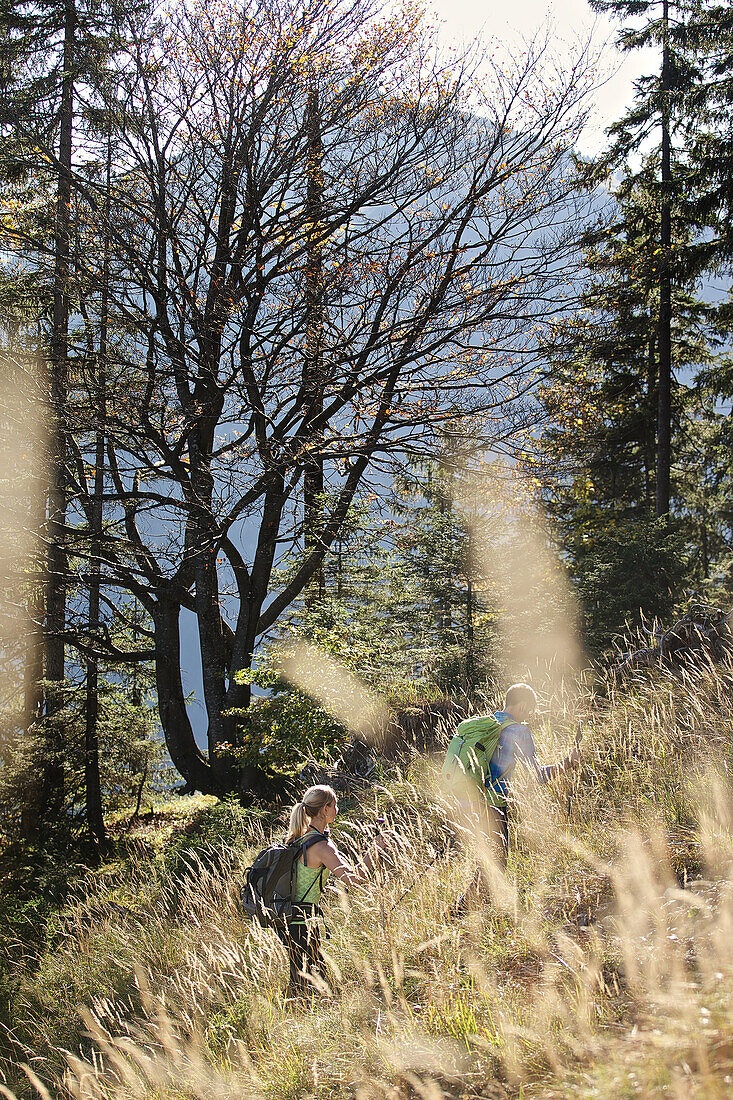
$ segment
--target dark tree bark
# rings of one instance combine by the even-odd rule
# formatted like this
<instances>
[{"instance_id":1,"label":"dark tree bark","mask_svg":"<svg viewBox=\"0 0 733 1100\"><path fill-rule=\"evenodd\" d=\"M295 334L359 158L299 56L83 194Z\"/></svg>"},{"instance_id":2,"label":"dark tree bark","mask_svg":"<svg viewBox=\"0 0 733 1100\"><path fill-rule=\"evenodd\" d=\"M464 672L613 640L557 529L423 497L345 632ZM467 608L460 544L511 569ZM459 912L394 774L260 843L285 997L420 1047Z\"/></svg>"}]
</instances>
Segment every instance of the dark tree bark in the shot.
<instances>
[{"instance_id":1,"label":"dark tree bark","mask_svg":"<svg viewBox=\"0 0 733 1100\"><path fill-rule=\"evenodd\" d=\"M103 847L106 841L101 789L98 724L99 704L99 664L93 644L98 638L101 623L100 608L100 575L99 558L101 547L102 523L102 499L104 488L105 436L101 423L96 438L95 459L96 463L93 494L91 503L92 535L90 547L91 565L89 581L88 612L88 626L92 649L86 663L85 720L85 769L86 821L93 841L99 848ZM99 387L100 417L104 406L103 383L100 379ZM100 340L100 360L105 342Z\"/></svg>"},{"instance_id":2,"label":"dark tree bark","mask_svg":"<svg viewBox=\"0 0 733 1100\"><path fill-rule=\"evenodd\" d=\"M468 683L472 684L474 678L475 672L474 631L473 614L474 610L473 603L473 584L470 570L467 574L466 605L466 675Z\"/></svg>"},{"instance_id":3,"label":"dark tree bark","mask_svg":"<svg viewBox=\"0 0 733 1100\"><path fill-rule=\"evenodd\" d=\"M308 413L305 446L311 453L304 463L304 545L307 554L317 545L323 520L324 465L321 453L323 445L323 431L317 427L323 414L325 315L322 232L323 228L323 151L320 127L319 97L317 89L310 89L307 96L306 112L307 156L307 194L306 203L309 237L306 258L305 291L306 303L306 332L303 380L304 398ZM321 566L310 583L307 596L322 598L325 593L325 570Z\"/></svg>"},{"instance_id":4,"label":"dark tree bark","mask_svg":"<svg viewBox=\"0 0 733 1100\"><path fill-rule=\"evenodd\" d=\"M27 610L26 646L23 683L24 704L23 733L31 737L43 715L44 702L43 681L44 649L44 589L41 578L45 577L41 546L37 544L34 548L32 563L35 574ZM47 786L46 771L44 767L31 781L25 802L21 809L21 838L33 845L39 841ZM37 515L32 529L40 534L45 524L46 492L38 486L32 509Z\"/></svg>"},{"instance_id":5,"label":"dark tree bark","mask_svg":"<svg viewBox=\"0 0 733 1100\"><path fill-rule=\"evenodd\" d=\"M702 572L705 579L709 579L710 575L710 560L708 530L708 521L707 508L703 500L699 524L699 528L701 551L701 560Z\"/></svg>"},{"instance_id":6,"label":"dark tree bark","mask_svg":"<svg viewBox=\"0 0 733 1100\"><path fill-rule=\"evenodd\" d=\"M48 524L49 537L46 609L46 679L51 682L63 682L65 673L64 637L67 583L66 534L65 528L67 500L66 457L66 412L68 389L70 241L70 215L72 184L71 158L73 133L74 63L74 43L76 16L73 0L67 0L64 32L63 73L60 119L58 186L56 208L52 330L50 343L51 477ZM52 714L58 703L51 697L48 709Z\"/></svg>"},{"instance_id":7,"label":"dark tree bark","mask_svg":"<svg viewBox=\"0 0 733 1100\"><path fill-rule=\"evenodd\" d=\"M95 445L95 468L92 499L89 511L90 531L90 569L88 607L88 629L93 648L87 660L86 675L85 722L85 781L87 825L93 842L101 849L106 843L100 772L98 720L99 712L99 665L94 646L98 645L101 622L100 607L102 537L103 533L103 500L105 484L108 331L109 327L109 290L110 264L108 235L106 231L110 216L111 166L111 137L108 132L104 220L104 234L99 345L94 383L97 426Z\"/></svg>"},{"instance_id":8,"label":"dark tree bark","mask_svg":"<svg viewBox=\"0 0 733 1100\"><path fill-rule=\"evenodd\" d=\"M647 350L646 402L644 453L645 504L650 510L654 507L655 493L655 452L658 400L657 383L656 346L656 331L650 331ZM654 324L650 316L650 327Z\"/></svg>"},{"instance_id":9,"label":"dark tree bark","mask_svg":"<svg viewBox=\"0 0 733 1100\"><path fill-rule=\"evenodd\" d=\"M671 221L671 196L672 188L669 96L672 88L669 42L668 0L663 1L663 55L661 88L662 104L661 183L659 289L658 374L657 471L656 490L656 514L658 518L668 515L670 506L671 434L672 420L671 414L672 354L671 327L672 314L671 303L671 246L672 242Z\"/></svg>"},{"instance_id":10,"label":"dark tree bark","mask_svg":"<svg viewBox=\"0 0 733 1100\"><path fill-rule=\"evenodd\" d=\"M54 244L53 307L50 346L50 485L47 523L48 541L45 629L46 716L53 719L62 705L59 689L65 680L65 637L68 570L66 543L67 476L67 406L68 384L70 247L74 81L76 12L73 0L67 0L65 9L62 83L59 128L58 176ZM50 821L60 812L64 797L63 738L60 728L51 724L49 755L45 770L42 818Z\"/></svg>"},{"instance_id":11,"label":"dark tree bark","mask_svg":"<svg viewBox=\"0 0 733 1100\"><path fill-rule=\"evenodd\" d=\"M32 561L32 586L27 606L26 657L24 671L24 730L28 734L43 716L44 700L43 686L44 664L44 625L45 597L43 580L46 574L40 537L46 522L47 486L45 482L36 486L36 491L31 501L32 529L35 534ZM39 462L39 473L44 464Z\"/></svg>"},{"instance_id":12,"label":"dark tree bark","mask_svg":"<svg viewBox=\"0 0 733 1100\"><path fill-rule=\"evenodd\" d=\"M155 665L159 712L166 739L166 744L173 764L192 790L211 791L214 785L208 761L196 744L193 730L188 716L181 674L181 662L179 628L180 603L164 594L156 603L154 611L155 641Z\"/></svg>"}]
</instances>

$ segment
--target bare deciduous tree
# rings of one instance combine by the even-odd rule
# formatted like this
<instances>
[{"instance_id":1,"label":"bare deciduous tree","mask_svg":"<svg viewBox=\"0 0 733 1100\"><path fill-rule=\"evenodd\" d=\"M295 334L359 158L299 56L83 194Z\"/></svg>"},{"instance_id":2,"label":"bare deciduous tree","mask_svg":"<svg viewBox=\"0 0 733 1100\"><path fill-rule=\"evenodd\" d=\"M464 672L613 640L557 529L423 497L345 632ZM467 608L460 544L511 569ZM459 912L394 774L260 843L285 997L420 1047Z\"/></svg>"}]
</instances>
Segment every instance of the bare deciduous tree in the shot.
<instances>
[{"instance_id":1,"label":"bare deciduous tree","mask_svg":"<svg viewBox=\"0 0 733 1100\"><path fill-rule=\"evenodd\" d=\"M113 209L108 227L110 306L125 334L127 393L107 409L108 468L111 487L104 504L120 535L102 541L106 583L135 594L151 616L161 720L172 760L193 788L218 791L235 782L223 746L237 742L236 722L228 712L248 707L251 689L234 674L249 667L259 639L317 576L366 477L409 449L428 448L436 427L469 418L478 436L504 431L532 384L538 328L560 308L572 255L572 194L565 159L580 126L588 80L583 56L568 70L552 64L546 44L534 44L509 71L480 59L438 61L428 34L411 6L384 17L366 0L313 1L253 0L227 8L202 0L155 19L133 21L115 92L116 168ZM196 614L208 724L208 755L198 749L187 712L181 669L179 620L182 607ZM287 582L273 583L273 569L287 560Z\"/></svg>"}]
</instances>

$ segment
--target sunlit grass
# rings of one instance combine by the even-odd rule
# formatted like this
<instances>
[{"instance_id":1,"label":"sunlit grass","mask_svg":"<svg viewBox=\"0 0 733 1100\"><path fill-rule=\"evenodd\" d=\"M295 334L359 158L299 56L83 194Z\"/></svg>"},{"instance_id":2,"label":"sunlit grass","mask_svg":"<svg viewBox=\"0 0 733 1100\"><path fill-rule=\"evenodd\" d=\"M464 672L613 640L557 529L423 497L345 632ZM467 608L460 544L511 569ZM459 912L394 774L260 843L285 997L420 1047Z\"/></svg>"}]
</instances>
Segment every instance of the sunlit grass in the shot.
<instances>
[{"instance_id":1,"label":"sunlit grass","mask_svg":"<svg viewBox=\"0 0 733 1100\"><path fill-rule=\"evenodd\" d=\"M733 806L726 778L733 744L729 670L709 670L608 688L603 703L589 708L584 764L579 774L546 789L521 788L509 867L459 920L450 906L471 880L483 852L454 838L435 780L436 767L423 759L351 804L336 832L347 851L370 842L378 815L386 812L399 838L375 883L349 894L333 891L327 902L326 982L309 1003L286 1003L285 951L273 933L245 923L237 906L243 866L265 842L263 819L238 811L237 828L187 848L167 842L173 854L98 883L63 912L49 950L15 997L15 1064L5 1069L14 1090L30 1093L34 1087L18 1066L25 1061L52 1092L80 1098L343 1097L395 1100L404 1097L621 1097L660 1095L721 1098L733 1093ZM565 751L578 699L562 725L564 700L552 698L537 740L549 760Z\"/></svg>"}]
</instances>

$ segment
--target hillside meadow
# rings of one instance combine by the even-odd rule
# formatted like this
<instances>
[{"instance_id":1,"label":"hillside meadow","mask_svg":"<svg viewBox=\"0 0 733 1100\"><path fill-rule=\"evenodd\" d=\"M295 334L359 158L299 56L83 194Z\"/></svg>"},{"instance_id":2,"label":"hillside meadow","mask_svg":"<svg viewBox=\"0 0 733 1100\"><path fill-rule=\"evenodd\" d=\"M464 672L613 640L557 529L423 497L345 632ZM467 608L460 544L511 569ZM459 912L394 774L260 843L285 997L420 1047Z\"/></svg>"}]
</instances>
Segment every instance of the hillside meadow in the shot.
<instances>
[{"instance_id":1,"label":"hillside meadow","mask_svg":"<svg viewBox=\"0 0 733 1100\"><path fill-rule=\"evenodd\" d=\"M352 854L367 843L384 813L394 836L387 857L369 886L327 896L327 980L308 1001L285 1001L287 958L276 936L243 919L238 904L243 869L282 825L282 816L200 796L173 798L128 827L123 815L115 825L118 857L81 877L34 951L17 934L5 937L3 968L2 1094L6 1097L64 1097L70 1100L286 1100L345 1097L363 1100L522 1098L729 1097L733 1092L733 796L727 776L733 765L732 671L724 666L601 686L587 717L583 766L574 776L542 789L528 785L519 792L507 875L500 873L479 839L451 829L438 787L436 760L416 756L402 767L384 764L378 783L344 799L334 834L339 845ZM559 701L536 732L541 754L550 761L566 751L570 728ZM460 918L451 907L473 877L478 861L489 884Z\"/></svg>"}]
</instances>

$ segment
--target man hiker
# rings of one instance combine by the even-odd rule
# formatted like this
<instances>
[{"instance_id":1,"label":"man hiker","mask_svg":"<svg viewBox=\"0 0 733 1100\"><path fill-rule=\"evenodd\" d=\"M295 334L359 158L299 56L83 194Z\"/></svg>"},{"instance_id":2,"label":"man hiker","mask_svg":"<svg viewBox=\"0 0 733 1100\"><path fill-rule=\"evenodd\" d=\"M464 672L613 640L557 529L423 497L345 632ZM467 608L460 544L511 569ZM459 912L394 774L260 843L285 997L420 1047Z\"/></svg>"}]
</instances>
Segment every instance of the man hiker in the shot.
<instances>
[{"instance_id":1,"label":"man hiker","mask_svg":"<svg viewBox=\"0 0 733 1100\"><path fill-rule=\"evenodd\" d=\"M540 783L545 783L577 767L580 760L580 733L576 733L576 743L570 754L562 761L552 764L539 763L533 737L528 724L536 710L537 698L533 689L525 683L516 683L507 690L503 709L494 714L473 717L461 722L449 746L443 768L443 777L455 798L459 817L475 823L477 818L481 827L492 841L496 858L502 869L506 869L508 845L508 824L507 815L511 780L518 763L529 768Z\"/></svg>"},{"instance_id":2,"label":"man hiker","mask_svg":"<svg viewBox=\"0 0 733 1100\"><path fill-rule=\"evenodd\" d=\"M539 783L544 784L576 768L581 760L580 744L581 732L576 733L576 741L572 750L562 761L552 764L541 764L538 760L534 739L528 724L536 712L537 698L533 689L527 684L519 683L511 686L507 691L503 710L494 715L502 727L485 776L485 787L487 806L494 822L493 832L498 836L500 843L500 861L505 869L508 846L508 826L507 811L510 794L510 781L518 762L532 770Z\"/></svg>"}]
</instances>

